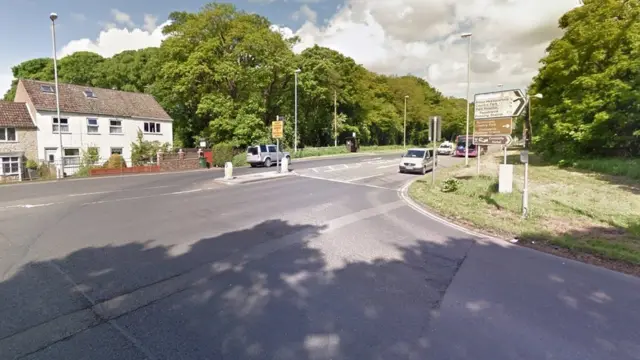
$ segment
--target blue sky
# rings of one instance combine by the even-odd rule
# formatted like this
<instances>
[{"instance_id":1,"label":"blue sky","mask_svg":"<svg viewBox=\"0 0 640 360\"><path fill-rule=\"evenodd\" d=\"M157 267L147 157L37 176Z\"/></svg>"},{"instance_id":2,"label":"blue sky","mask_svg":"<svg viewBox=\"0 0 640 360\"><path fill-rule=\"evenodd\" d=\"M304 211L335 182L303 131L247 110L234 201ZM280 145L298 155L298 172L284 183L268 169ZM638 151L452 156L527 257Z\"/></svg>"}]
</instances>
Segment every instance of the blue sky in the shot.
<instances>
[{"instance_id":1,"label":"blue sky","mask_svg":"<svg viewBox=\"0 0 640 360\"><path fill-rule=\"evenodd\" d=\"M48 0L0 0L4 11L0 13L0 31L3 35L0 39L0 81L0 90L3 94L8 85L6 79L10 72L9 68L25 60L38 57L50 57L52 52L49 13L56 12L59 16L57 23L57 39L59 52L69 41L86 38L94 41L110 22L120 27L126 26L122 24L117 24L114 18L114 9L128 15L136 27L143 27L145 14L156 17L158 25L164 22L172 11L184 11L195 12L209 1L199 0L183 0L179 1L161 0L113 0L109 1L79 0L54 1ZM294 29L300 28L305 18L292 16L303 4L298 0L270 0L230 0L229 2L244 10L258 13L267 17L274 23ZM307 4L318 14L318 20L322 21L335 13L340 0L328 0Z\"/></svg>"},{"instance_id":2,"label":"blue sky","mask_svg":"<svg viewBox=\"0 0 640 360\"><path fill-rule=\"evenodd\" d=\"M422 77L446 95L463 97L466 93L467 58L471 57L471 93L495 90L500 84L505 88L526 88L538 70L539 62L551 40L563 35L558 28L559 16L581 4L576 0L275 0L227 0L241 9L261 14L282 28L283 34L297 34L302 41L293 49L297 52L315 44L337 50L373 71L386 74L411 74ZM12 79L10 67L28 59L52 56L49 12L57 12L58 55L63 56L76 51L93 51L107 57L124 50L159 45L163 37L157 26L166 21L171 11L197 12L208 1L200 0L116 0L101 2L94 0L0 0L3 10L0 15L0 92L4 94ZM470 57L466 43L459 35L465 32L473 32Z\"/></svg>"}]
</instances>

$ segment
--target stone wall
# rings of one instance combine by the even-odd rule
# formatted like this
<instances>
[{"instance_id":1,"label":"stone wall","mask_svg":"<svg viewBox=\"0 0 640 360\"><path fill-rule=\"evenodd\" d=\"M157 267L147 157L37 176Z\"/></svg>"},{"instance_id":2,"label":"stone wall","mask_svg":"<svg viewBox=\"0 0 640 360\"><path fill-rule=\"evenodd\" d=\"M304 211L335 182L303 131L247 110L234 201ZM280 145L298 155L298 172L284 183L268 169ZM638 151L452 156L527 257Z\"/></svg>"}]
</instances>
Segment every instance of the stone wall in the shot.
<instances>
[{"instance_id":1,"label":"stone wall","mask_svg":"<svg viewBox=\"0 0 640 360\"><path fill-rule=\"evenodd\" d=\"M0 153L20 152L24 152L25 157L28 159L38 160L37 151L37 129L16 129L17 137L17 142L0 142Z\"/></svg>"},{"instance_id":2,"label":"stone wall","mask_svg":"<svg viewBox=\"0 0 640 360\"><path fill-rule=\"evenodd\" d=\"M173 171L190 170L199 169L200 167L199 158L190 158L182 160L176 159L160 160L159 165L161 171Z\"/></svg>"}]
</instances>

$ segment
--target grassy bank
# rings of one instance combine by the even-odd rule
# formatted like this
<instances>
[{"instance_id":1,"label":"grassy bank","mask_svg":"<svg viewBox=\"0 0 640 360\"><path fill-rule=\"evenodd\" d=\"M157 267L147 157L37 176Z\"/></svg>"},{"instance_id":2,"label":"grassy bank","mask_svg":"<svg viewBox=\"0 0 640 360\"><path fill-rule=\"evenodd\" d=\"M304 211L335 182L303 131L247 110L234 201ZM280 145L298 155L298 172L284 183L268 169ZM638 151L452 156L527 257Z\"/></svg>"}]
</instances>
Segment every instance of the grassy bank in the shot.
<instances>
[{"instance_id":1,"label":"grassy bank","mask_svg":"<svg viewBox=\"0 0 640 360\"><path fill-rule=\"evenodd\" d=\"M640 180L640 159L620 158L607 158L603 159L582 159L570 161L559 161L557 164L561 167L589 171L598 173L602 175L620 176L635 180Z\"/></svg>"},{"instance_id":2,"label":"grassy bank","mask_svg":"<svg viewBox=\"0 0 640 360\"><path fill-rule=\"evenodd\" d=\"M543 163L535 154L530 155L529 219L523 220L521 216L523 177L523 165L517 164L520 155L514 152L509 154L509 163L514 165L514 192L510 194L498 194L498 165L502 158L500 155L483 157L480 177L476 175L475 163L470 168L458 167L439 170L437 183L432 187L430 178L421 179L412 185L409 193L414 199L446 217L506 238L516 237L524 245L564 251L577 256L590 256L605 262L614 262L640 270L640 186L640 182L630 177L611 176L611 173L633 174L633 170L611 170L631 167L628 163L597 160L584 161L569 167L562 167Z\"/></svg>"}]
</instances>

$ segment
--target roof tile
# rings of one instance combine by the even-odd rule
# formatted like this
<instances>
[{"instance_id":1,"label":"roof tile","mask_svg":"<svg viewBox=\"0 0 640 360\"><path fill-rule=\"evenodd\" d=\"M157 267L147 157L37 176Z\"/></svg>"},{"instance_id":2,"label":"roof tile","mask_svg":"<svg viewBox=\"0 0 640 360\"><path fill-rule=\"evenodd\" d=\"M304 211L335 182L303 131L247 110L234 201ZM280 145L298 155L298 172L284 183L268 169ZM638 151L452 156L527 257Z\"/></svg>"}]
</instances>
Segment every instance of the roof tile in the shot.
<instances>
[{"instance_id":1,"label":"roof tile","mask_svg":"<svg viewBox=\"0 0 640 360\"><path fill-rule=\"evenodd\" d=\"M171 118L151 94L138 93L68 84L59 84L60 110L65 113L76 113L120 117L135 117L165 120L171 120ZM56 102L55 93L46 93L41 91L41 85L55 85L54 83L41 81L20 79L36 109L42 111L56 111ZM95 94L96 98L89 98L84 95L84 90L90 90Z\"/></svg>"},{"instance_id":2,"label":"roof tile","mask_svg":"<svg viewBox=\"0 0 640 360\"><path fill-rule=\"evenodd\" d=\"M30 128L36 129L25 103L2 101L0 101L0 127Z\"/></svg>"}]
</instances>

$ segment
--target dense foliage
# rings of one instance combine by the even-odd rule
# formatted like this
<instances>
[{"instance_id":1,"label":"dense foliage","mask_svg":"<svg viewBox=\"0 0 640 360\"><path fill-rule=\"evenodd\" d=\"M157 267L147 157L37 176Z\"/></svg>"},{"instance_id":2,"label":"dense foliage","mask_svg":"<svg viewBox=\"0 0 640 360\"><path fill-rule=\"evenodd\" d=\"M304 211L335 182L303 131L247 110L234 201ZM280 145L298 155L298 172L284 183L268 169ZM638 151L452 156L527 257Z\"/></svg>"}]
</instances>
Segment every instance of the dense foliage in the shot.
<instances>
[{"instance_id":1,"label":"dense foliage","mask_svg":"<svg viewBox=\"0 0 640 360\"><path fill-rule=\"evenodd\" d=\"M552 42L548 49L548 54L543 60L539 75L534 80L530 93L542 93L544 98L533 102L534 111L532 119L534 144L548 155L573 157L591 155L639 156L640 150L640 0L585 0L584 5L571 11L563 16L559 23L564 32L562 37Z\"/></svg>"},{"instance_id":2,"label":"dense foliage","mask_svg":"<svg viewBox=\"0 0 640 360\"><path fill-rule=\"evenodd\" d=\"M301 146L325 146L334 144L334 95L337 100L337 129L340 142L354 131L364 144L381 145L403 143L404 99L407 94L407 142L421 144L428 142L428 117L440 114L444 119L443 136L450 137L463 132L466 114L466 100L445 97L423 80L414 76L392 77L372 73L338 52L317 46L296 54L291 50L297 39L286 39L270 28L271 24L266 18L236 10L232 5L214 3L205 6L199 13L174 12L169 16L173 23L164 29L168 37L159 48L149 48L137 51L125 51L111 58L103 58L95 53L79 52L61 59L58 63L60 82L152 93L175 120L174 128L177 145L191 147L204 137L211 143L228 143L238 147L270 139L270 123L279 115L285 116L285 145L292 146L294 115L294 70L299 68L298 98L299 142ZM53 67L51 59L33 59L13 67L13 77L53 81ZM6 95L6 99L13 99L16 81Z\"/></svg>"}]
</instances>

